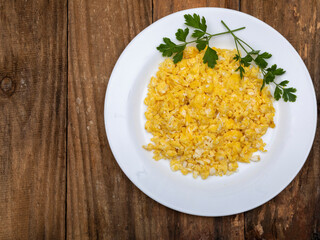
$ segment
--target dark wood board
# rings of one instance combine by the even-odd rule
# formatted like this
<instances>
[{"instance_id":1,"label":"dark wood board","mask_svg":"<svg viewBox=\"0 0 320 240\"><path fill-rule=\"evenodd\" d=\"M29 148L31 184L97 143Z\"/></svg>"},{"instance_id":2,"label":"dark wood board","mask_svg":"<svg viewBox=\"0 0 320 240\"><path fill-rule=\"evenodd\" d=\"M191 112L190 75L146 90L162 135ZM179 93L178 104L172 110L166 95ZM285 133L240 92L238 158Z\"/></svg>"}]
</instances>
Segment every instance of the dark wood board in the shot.
<instances>
[{"instance_id":1,"label":"dark wood board","mask_svg":"<svg viewBox=\"0 0 320 240\"><path fill-rule=\"evenodd\" d=\"M65 239L66 176L66 141L67 67L67 1L61 0L53 1L34 0L30 1L0 1L0 144L0 239Z\"/></svg>"},{"instance_id":2,"label":"dark wood board","mask_svg":"<svg viewBox=\"0 0 320 240\"><path fill-rule=\"evenodd\" d=\"M317 96L319 95L320 67L320 0L288 1L266 0L215 0L211 1L201 0L125 0L113 0L5 1L0 1L0 144L0 239L216 239L320 239L320 199L319 128L309 157L299 174L287 188L271 201L253 210L238 215L214 218L201 217L180 213L160 205L136 188L123 173L112 155L105 132L103 115L105 93L111 72L120 54L134 37L153 22L176 11L196 7L221 7L239 10L261 19L276 29L292 43L306 64L313 80Z\"/></svg>"}]
</instances>

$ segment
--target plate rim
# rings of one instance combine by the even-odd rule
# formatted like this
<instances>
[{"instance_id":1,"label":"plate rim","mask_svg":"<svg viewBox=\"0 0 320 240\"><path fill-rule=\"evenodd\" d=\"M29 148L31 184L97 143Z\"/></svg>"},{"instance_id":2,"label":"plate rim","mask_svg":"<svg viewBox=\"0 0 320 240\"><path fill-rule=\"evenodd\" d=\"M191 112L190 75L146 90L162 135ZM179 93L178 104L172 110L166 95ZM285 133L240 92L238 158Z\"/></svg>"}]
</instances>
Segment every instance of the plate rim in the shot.
<instances>
[{"instance_id":1,"label":"plate rim","mask_svg":"<svg viewBox=\"0 0 320 240\"><path fill-rule=\"evenodd\" d=\"M303 167L307 160L314 143L316 133L317 125L317 104L316 95L314 87L313 82L308 69L305 64L300 55L297 51L292 45L282 34L272 27L266 23L259 19L253 16L243 12L237 10L219 7L201 7L199 8L192 8L174 12L161 18L154 22L149 25L136 35L124 49L117 60L110 75L106 91L104 105L104 118L105 128L109 146L112 153L117 163L122 171L137 188L146 195L155 201L173 210L188 214L197 216L210 217L229 216L249 211L263 205L271 200L281 193L296 177ZM201 10L204 9L210 9L227 11L234 12L245 15L251 19L258 22L262 23L271 30L275 32L285 41L286 41L298 57L300 63L298 64L302 65L310 81L308 82L312 89L312 97L315 104L313 123L312 136L310 139L308 146L308 150L305 155L304 160L299 162L300 166L295 168L295 173L286 184L277 191L273 192L272 197L267 198L263 201L256 204L247 209L227 214L220 214L216 215L212 214L200 214L189 209L182 209L178 206L173 206L175 205L164 201L154 196L154 194L145 189L138 183L133 180L130 175L126 172L124 167L117 159L117 153L114 152L112 141L110 138L109 129L107 121L107 101L110 95L110 89L109 87L112 82L113 76L117 69L120 61L123 57L127 49L132 45L133 45L140 35L142 35L146 30L150 28L156 23L163 21L167 18L178 13Z\"/></svg>"}]
</instances>

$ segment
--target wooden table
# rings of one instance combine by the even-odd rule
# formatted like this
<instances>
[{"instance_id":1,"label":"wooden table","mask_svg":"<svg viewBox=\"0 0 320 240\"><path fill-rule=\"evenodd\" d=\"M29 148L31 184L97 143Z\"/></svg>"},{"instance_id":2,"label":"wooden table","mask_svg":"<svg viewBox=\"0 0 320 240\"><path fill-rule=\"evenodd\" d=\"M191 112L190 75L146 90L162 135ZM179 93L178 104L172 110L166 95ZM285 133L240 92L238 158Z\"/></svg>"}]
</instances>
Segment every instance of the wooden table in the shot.
<instances>
[{"instance_id":1,"label":"wooden table","mask_svg":"<svg viewBox=\"0 0 320 240\"><path fill-rule=\"evenodd\" d=\"M104 98L109 76L119 56L129 42L141 31L157 19L182 9L206 6L232 8L252 15L264 21L276 29L287 38L300 54L309 70L318 94L320 89L320 0L314 0L214 0L186 0L182 1L158 0L78 0L18 0L0 0L0 192L0 239L212 239L320 239L320 167L319 128L310 154L303 168L295 179L281 194L262 206L248 212L228 217L209 218L187 215L169 209L152 200L133 185L119 168L109 148L104 127Z\"/></svg>"}]
</instances>

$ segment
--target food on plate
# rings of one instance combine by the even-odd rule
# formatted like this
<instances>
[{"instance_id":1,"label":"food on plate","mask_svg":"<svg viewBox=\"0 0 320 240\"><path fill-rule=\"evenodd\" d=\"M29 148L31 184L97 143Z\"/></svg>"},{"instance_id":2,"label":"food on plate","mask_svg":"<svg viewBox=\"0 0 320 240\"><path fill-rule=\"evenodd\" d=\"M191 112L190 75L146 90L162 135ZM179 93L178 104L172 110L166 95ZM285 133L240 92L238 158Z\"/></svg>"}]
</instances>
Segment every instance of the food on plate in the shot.
<instances>
[{"instance_id":1,"label":"food on plate","mask_svg":"<svg viewBox=\"0 0 320 240\"><path fill-rule=\"evenodd\" d=\"M233 37L236 49L233 59L239 62L235 71L240 73L240 77L243 78L245 71L245 67L252 65L258 66L263 77L263 81L261 83L261 90L264 86L272 83L275 87L274 92L274 99L278 100L282 98L286 102L295 102L297 97L294 92L298 91L292 87L287 87L289 80L284 80L279 83L275 81L277 76L283 75L286 71L281 68L278 68L276 64L274 64L269 68L267 60L271 58L272 54L255 49L246 42L235 35L235 32L245 29L245 27L243 27L231 30L223 20L221 20L222 25L226 28L227 31L213 34L208 33L207 28L206 19L196 14L185 14L184 16L186 25L195 29L191 35L193 39L189 41L187 38L189 34L189 28L182 29L178 29L175 35L177 40L181 43L177 44L167 37L163 38L163 43L158 46L157 50L161 52L164 57L169 57L173 56L173 62L177 63L181 61L183 57L183 52L188 44L196 43L196 47L200 51L207 49L203 55L203 63L207 63L208 67L214 68L217 62L218 56L217 52L209 46L210 40L211 38L225 34L229 34ZM241 49L245 52L245 56L241 53Z\"/></svg>"},{"instance_id":2,"label":"food on plate","mask_svg":"<svg viewBox=\"0 0 320 240\"><path fill-rule=\"evenodd\" d=\"M184 175L191 173L195 179L199 174L204 180L210 175L229 175L238 170L238 162L258 161L260 157L254 154L258 151L266 151L262 137L269 128L275 128L274 120L275 110L273 106L273 98L267 86L260 90L263 82L259 68L252 65L244 67L244 75L241 80L239 71L235 71L239 66L239 62L234 57L238 50L221 49L213 48L217 53L218 57L214 68L210 68L207 64L203 62L203 57L207 49L200 51L194 47L188 47L184 49L182 59L176 65L171 58L165 59L160 65L155 77L152 77L148 86L148 92L144 102L147 106L145 129L152 134L151 142L143 147L147 150L152 151L154 160L166 159L170 161L172 171L181 171Z\"/></svg>"}]
</instances>

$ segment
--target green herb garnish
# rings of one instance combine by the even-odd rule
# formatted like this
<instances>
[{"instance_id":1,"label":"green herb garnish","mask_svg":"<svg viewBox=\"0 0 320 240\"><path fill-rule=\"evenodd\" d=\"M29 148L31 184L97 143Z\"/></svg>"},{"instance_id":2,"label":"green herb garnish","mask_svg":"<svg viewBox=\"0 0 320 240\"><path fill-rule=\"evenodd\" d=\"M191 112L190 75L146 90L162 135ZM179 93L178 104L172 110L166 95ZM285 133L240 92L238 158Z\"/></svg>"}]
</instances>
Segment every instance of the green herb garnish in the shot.
<instances>
[{"instance_id":1,"label":"green herb garnish","mask_svg":"<svg viewBox=\"0 0 320 240\"><path fill-rule=\"evenodd\" d=\"M185 23L187 26L195 28L194 32L192 33L191 37L197 39L190 41L186 41L187 37L189 33L189 28L182 29L178 29L176 33L176 39L182 43L177 45L168 38L163 38L164 43L159 45L157 48L162 54L165 57L170 57L174 54L173 59L174 63L177 63L182 60L183 55L183 51L188 44L192 43L196 43L196 46L199 51L203 50L207 47L206 51L203 58L203 62L208 64L209 67L214 68L215 65L218 58L217 52L209 47L209 40L213 37L225 34L229 34L231 32L229 31L214 34L210 34L206 32L207 28L206 21L204 17L200 18L200 16L196 14L191 15L189 14L184 15ZM246 27L242 27L231 31L232 32L238 31L243 29Z\"/></svg>"},{"instance_id":2,"label":"green herb garnish","mask_svg":"<svg viewBox=\"0 0 320 240\"><path fill-rule=\"evenodd\" d=\"M179 44L173 42L168 38L163 38L164 43L160 44L157 48L162 54L165 57L170 57L173 55L173 61L175 64L181 61L183 57L183 51L188 44L192 43L196 43L196 46L199 51L206 49L205 53L203 57L203 62L208 64L208 67L214 68L218 59L217 52L209 46L209 40L213 37L225 34L230 34L233 36L237 51L234 60L239 62L239 67L234 71L239 71L241 79L243 78L245 73L245 67L247 67L254 63L259 67L263 76L263 82L261 87L261 91L266 84L273 83L276 87L274 93L275 100L283 98L285 102L295 102L297 97L295 96L296 89L291 87L290 88L286 88L289 81L285 80L279 83L274 82L276 77L282 75L286 72L281 68L277 68L276 63L269 68L267 68L268 64L267 59L271 58L271 54L267 52L259 53L262 51L253 49L250 45L235 35L234 32L245 29L245 27L243 27L232 30L222 21L221 22L227 29L229 31L212 34L207 33L207 27L205 18L195 14L186 14L184 16L186 25L195 29L190 36L196 40L187 41L187 37L189 33L189 28L182 29L178 29L175 35L177 40L183 43ZM246 56L242 57L239 49L240 47L245 51Z\"/></svg>"},{"instance_id":3,"label":"green herb garnish","mask_svg":"<svg viewBox=\"0 0 320 240\"><path fill-rule=\"evenodd\" d=\"M262 51L253 49L250 45L235 35L225 23L224 21L220 21L227 29L233 37L236 45L237 53L234 59L239 62L239 67L235 70L240 72L240 77L243 78L245 71L244 67L248 67L250 65L254 62L260 69L263 75L263 82L261 87L261 91L266 84L273 83L276 87L274 92L274 96L275 100L279 100L282 97L286 103L287 101L291 102L295 102L297 98L295 94L296 90L295 88L285 88L289 82L287 79L278 84L274 81L276 76L284 75L285 71L281 68L277 68L276 63L269 68L267 68L268 64L266 60L272 57L272 54L267 52L259 53ZM240 47L245 51L246 55L245 57L241 57L241 54L239 50Z\"/></svg>"}]
</instances>

